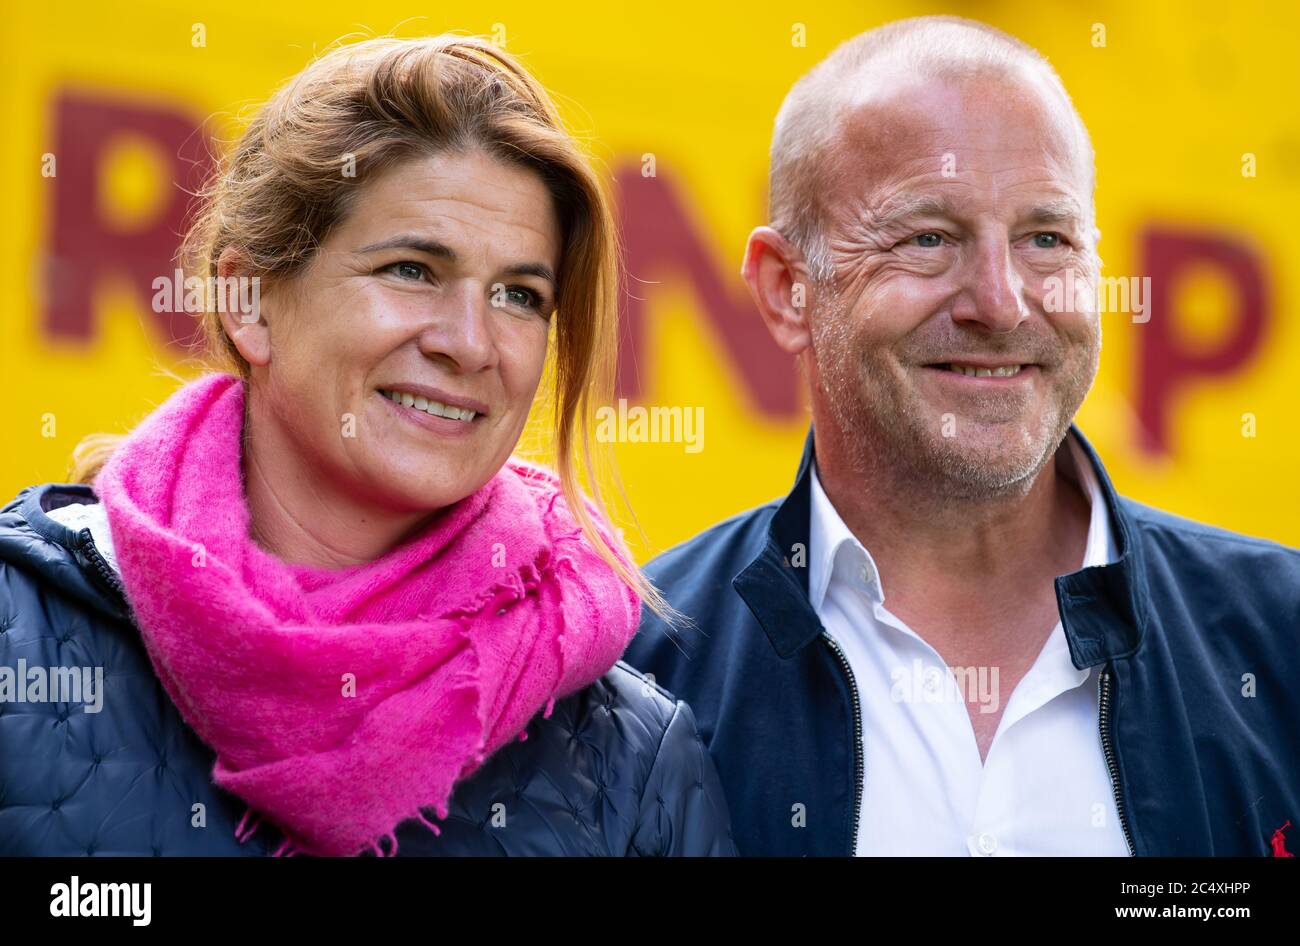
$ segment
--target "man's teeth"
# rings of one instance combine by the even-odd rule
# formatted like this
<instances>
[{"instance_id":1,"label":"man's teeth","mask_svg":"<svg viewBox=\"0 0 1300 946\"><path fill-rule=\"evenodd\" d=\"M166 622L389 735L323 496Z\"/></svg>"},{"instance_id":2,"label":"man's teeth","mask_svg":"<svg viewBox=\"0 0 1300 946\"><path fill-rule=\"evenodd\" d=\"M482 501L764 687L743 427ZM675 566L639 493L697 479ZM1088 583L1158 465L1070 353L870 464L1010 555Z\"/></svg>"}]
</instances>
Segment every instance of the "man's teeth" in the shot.
<instances>
[{"instance_id":1,"label":"man's teeth","mask_svg":"<svg viewBox=\"0 0 1300 946\"><path fill-rule=\"evenodd\" d=\"M993 369L955 364L945 365L949 370L972 377L1009 377L1018 374L1023 366L1019 365L997 367Z\"/></svg>"},{"instance_id":2,"label":"man's teeth","mask_svg":"<svg viewBox=\"0 0 1300 946\"><path fill-rule=\"evenodd\" d=\"M404 392L390 391L381 389L380 393L397 403L420 410L432 415L462 421L472 421L475 417L477 412L448 405L419 396Z\"/></svg>"}]
</instances>

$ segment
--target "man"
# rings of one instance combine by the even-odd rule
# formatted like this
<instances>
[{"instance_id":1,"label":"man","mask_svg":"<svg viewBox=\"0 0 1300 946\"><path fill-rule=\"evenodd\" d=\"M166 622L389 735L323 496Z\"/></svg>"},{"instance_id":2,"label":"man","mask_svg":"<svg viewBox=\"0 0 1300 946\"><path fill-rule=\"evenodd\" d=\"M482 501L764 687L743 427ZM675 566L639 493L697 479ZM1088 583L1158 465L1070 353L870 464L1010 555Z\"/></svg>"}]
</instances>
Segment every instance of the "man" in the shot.
<instances>
[{"instance_id":1,"label":"man","mask_svg":"<svg viewBox=\"0 0 1300 946\"><path fill-rule=\"evenodd\" d=\"M1100 347L1093 157L1088 135L1055 73L1035 50L989 26L952 17L925 17L887 25L848 41L793 87L778 116L772 149L770 225L752 232L742 272L775 343L794 357L808 383L813 423L793 491L785 498L726 521L652 561L649 574L696 627L682 631L648 615L626 658L691 704L722 777L742 855L911 854L1267 855L1278 827L1300 816L1300 552L1186 521L1117 496L1093 449L1071 423L1097 371Z\"/></svg>"}]
</instances>

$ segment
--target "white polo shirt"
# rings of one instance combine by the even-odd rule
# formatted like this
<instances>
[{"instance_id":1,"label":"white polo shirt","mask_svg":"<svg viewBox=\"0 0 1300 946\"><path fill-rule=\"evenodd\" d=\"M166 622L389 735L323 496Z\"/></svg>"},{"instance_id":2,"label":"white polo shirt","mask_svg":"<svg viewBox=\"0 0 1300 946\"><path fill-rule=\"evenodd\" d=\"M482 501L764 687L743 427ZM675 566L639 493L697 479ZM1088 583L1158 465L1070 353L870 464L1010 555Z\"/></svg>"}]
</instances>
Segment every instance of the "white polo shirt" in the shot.
<instances>
[{"instance_id":1,"label":"white polo shirt","mask_svg":"<svg viewBox=\"0 0 1300 946\"><path fill-rule=\"evenodd\" d=\"M1076 670L1070 659L1063 628L1059 620L1036 660L1010 696L985 761L981 760L963 692L993 710L997 692L990 672L946 667L937 651L886 608L885 590L872 557L851 533L822 489L814 463L811 477L812 505L809 555L809 597L825 628L845 654L857 684L862 716L864 784L856 849L857 855L1128 855L1098 730L1098 669ZM1096 475L1072 433L1061 448L1070 450L1076 473L1092 504L1083 568L1114 561L1109 517Z\"/></svg>"}]
</instances>

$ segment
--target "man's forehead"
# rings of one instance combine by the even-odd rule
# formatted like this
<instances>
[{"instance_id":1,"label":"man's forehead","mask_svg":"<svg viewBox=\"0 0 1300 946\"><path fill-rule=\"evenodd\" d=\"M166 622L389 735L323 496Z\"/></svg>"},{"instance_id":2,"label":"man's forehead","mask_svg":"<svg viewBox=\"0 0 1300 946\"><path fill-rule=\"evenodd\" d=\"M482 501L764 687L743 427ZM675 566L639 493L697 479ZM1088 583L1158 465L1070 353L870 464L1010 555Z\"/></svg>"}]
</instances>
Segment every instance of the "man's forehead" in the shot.
<instances>
[{"instance_id":1,"label":"man's forehead","mask_svg":"<svg viewBox=\"0 0 1300 946\"><path fill-rule=\"evenodd\" d=\"M871 142L878 147L906 150L931 143L969 144L974 151L1004 145L1011 148L1032 141L1048 149L1070 152L1076 147L1075 120L1067 104L1051 89L1007 77L988 76L965 79L926 78L915 76L895 76L886 83L871 81L854 82L840 94L831 120L840 137L852 142Z\"/></svg>"},{"instance_id":2,"label":"man's forehead","mask_svg":"<svg viewBox=\"0 0 1300 946\"><path fill-rule=\"evenodd\" d=\"M836 130L828 150L828 162L845 194L867 190L899 191L906 182L931 178L935 184L952 183L958 191L962 185L983 182L998 186L1014 186L1018 179L1037 180L1066 192L1085 191L1088 174L1070 113L1063 111L1047 91L996 80L919 80L915 77L899 77L892 87L871 83L871 93L847 98L837 111Z\"/></svg>"}]
</instances>

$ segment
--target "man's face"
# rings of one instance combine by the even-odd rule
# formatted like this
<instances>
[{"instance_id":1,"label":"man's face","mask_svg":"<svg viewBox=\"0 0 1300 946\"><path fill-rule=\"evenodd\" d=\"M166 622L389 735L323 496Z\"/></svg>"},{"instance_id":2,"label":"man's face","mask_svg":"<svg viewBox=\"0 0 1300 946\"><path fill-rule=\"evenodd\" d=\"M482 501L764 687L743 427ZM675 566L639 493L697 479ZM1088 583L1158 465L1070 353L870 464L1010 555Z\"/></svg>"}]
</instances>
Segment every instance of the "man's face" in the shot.
<instances>
[{"instance_id":1,"label":"man's face","mask_svg":"<svg viewBox=\"0 0 1300 946\"><path fill-rule=\"evenodd\" d=\"M817 288L810 317L815 411L829 411L852 452L881 455L917 476L939 481L953 495L982 496L1025 488L1058 446L1095 375L1100 347L1089 173L1064 104L1028 84L977 78L960 83L905 78L889 95L847 108L825 180L826 234L835 270L834 287ZM1044 304L1056 279L1067 292L1071 311L1047 311Z\"/></svg>"}]
</instances>

